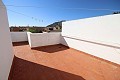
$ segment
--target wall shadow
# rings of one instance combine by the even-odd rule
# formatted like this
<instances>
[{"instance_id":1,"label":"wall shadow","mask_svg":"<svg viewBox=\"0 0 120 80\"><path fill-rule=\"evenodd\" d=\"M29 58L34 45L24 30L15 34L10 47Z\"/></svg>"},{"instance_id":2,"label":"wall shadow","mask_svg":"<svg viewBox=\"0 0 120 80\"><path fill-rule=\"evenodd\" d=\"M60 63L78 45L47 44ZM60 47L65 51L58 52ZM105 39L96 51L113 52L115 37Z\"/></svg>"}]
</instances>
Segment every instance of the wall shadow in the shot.
<instances>
[{"instance_id":1,"label":"wall shadow","mask_svg":"<svg viewBox=\"0 0 120 80\"><path fill-rule=\"evenodd\" d=\"M21 42L12 42L13 46L20 46L25 45L29 45L28 42L29 41L25 41Z\"/></svg>"},{"instance_id":2,"label":"wall shadow","mask_svg":"<svg viewBox=\"0 0 120 80\"><path fill-rule=\"evenodd\" d=\"M62 71L52 68L39 64L34 63L26 60L21 59L17 57L14 57L13 64L10 72L9 79L7 80L85 80L83 77L76 75L66 72Z\"/></svg>"},{"instance_id":3,"label":"wall shadow","mask_svg":"<svg viewBox=\"0 0 120 80\"><path fill-rule=\"evenodd\" d=\"M43 52L52 53L62 51L70 48L61 44L55 44L57 45L52 45L39 47L32 48L32 50L42 51Z\"/></svg>"}]
</instances>

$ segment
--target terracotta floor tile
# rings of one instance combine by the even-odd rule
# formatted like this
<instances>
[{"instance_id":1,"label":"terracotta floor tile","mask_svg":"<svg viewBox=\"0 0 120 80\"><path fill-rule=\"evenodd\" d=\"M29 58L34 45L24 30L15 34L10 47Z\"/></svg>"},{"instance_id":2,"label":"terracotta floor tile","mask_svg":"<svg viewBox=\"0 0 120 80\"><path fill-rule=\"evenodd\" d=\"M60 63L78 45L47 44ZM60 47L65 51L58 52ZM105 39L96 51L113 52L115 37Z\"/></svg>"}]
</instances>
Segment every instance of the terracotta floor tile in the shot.
<instances>
[{"instance_id":1,"label":"terracotta floor tile","mask_svg":"<svg viewBox=\"0 0 120 80\"><path fill-rule=\"evenodd\" d=\"M9 80L120 80L120 65L117 65L113 63L109 63L109 62L98 58L93 56L89 55L86 53L69 48L60 44L56 45L40 47L36 48L30 48L27 42L22 42L20 43L14 43L13 49L15 55L12 67L10 77L9 75Z\"/></svg>"},{"instance_id":2,"label":"terracotta floor tile","mask_svg":"<svg viewBox=\"0 0 120 80\"><path fill-rule=\"evenodd\" d=\"M100 64L101 70L106 80L120 80L120 76L119 78L120 74L120 73L118 69L120 69L120 66L117 66L110 63L105 62L101 62L101 66Z\"/></svg>"}]
</instances>

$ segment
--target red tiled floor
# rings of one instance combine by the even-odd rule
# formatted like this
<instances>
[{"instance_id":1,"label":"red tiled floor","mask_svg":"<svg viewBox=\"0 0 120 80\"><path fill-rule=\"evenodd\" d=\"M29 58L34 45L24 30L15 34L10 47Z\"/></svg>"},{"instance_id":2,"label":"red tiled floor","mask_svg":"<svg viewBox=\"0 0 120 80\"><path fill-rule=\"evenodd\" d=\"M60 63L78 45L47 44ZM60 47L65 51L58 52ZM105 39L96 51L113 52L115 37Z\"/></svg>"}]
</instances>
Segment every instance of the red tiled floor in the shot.
<instances>
[{"instance_id":1,"label":"red tiled floor","mask_svg":"<svg viewBox=\"0 0 120 80\"><path fill-rule=\"evenodd\" d=\"M14 47L13 48L15 56L14 59L13 64L9 78L9 80L120 80L120 65L115 64L101 59L95 57L87 54L86 53L75 50L59 44L59 45L48 46L36 48L31 49L26 41L22 43L14 43Z\"/></svg>"}]
</instances>

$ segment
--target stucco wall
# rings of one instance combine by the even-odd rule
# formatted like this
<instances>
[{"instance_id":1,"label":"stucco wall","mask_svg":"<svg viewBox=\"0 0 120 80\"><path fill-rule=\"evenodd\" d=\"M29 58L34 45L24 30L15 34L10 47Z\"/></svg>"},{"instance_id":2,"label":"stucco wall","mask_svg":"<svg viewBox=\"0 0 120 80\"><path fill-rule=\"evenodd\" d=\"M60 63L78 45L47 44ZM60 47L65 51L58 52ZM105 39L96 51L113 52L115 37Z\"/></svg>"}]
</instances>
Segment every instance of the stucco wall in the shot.
<instances>
[{"instance_id":1,"label":"stucco wall","mask_svg":"<svg viewBox=\"0 0 120 80\"><path fill-rule=\"evenodd\" d=\"M110 61L115 63L120 64L120 35L119 37L120 31L120 14L116 14L114 15L110 15L97 17L82 19L70 21L63 22L62 27L62 34L61 43L65 45L69 46L73 48L87 53L93 55Z\"/></svg>"},{"instance_id":2,"label":"stucco wall","mask_svg":"<svg viewBox=\"0 0 120 80\"><path fill-rule=\"evenodd\" d=\"M0 38L1 36L0 41L0 80L8 80L8 77L10 70L13 58L12 44L11 37L9 29L9 27L7 15L6 9L2 2L1 0L0 1L0 5L2 5L4 6L0 6Z\"/></svg>"},{"instance_id":3,"label":"stucco wall","mask_svg":"<svg viewBox=\"0 0 120 80\"><path fill-rule=\"evenodd\" d=\"M13 42L17 42L28 41L27 34L27 32L11 32L12 43Z\"/></svg>"},{"instance_id":4,"label":"stucco wall","mask_svg":"<svg viewBox=\"0 0 120 80\"><path fill-rule=\"evenodd\" d=\"M28 39L30 47L34 47L45 46L50 45L59 44L60 42L60 33L58 32L56 33L28 33Z\"/></svg>"}]
</instances>

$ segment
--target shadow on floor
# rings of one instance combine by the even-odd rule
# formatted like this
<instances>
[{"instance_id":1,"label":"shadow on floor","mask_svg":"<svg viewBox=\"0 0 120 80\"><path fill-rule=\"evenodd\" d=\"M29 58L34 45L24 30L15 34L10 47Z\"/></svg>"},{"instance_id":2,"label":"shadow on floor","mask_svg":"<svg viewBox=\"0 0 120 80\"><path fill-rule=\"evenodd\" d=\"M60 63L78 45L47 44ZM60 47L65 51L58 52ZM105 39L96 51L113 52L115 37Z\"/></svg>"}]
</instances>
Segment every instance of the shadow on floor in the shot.
<instances>
[{"instance_id":1,"label":"shadow on floor","mask_svg":"<svg viewBox=\"0 0 120 80\"><path fill-rule=\"evenodd\" d=\"M23 41L25 42L14 42L12 43L14 47L15 46L20 46L25 45L29 45L27 41Z\"/></svg>"},{"instance_id":2,"label":"shadow on floor","mask_svg":"<svg viewBox=\"0 0 120 80\"><path fill-rule=\"evenodd\" d=\"M80 76L76 75L66 72L62 71L52 68L42 65L31 62L21 59L17 57L14 57L12 68L10 73L9 78L8 80L86 80Z\"/></svg>"},{"instance_id":3,"label":"shadow on floor","mask_svg":"<svg viewBox=\"0 0 120 80\"><path fill-rule=\"evenodd\" d=\"M58 45L53 45L40 47L32 48L32 50L42 51L43 52L52 53L65 50L70 48L61 44L56 44Z\"/></svg>"}]
</instances>

